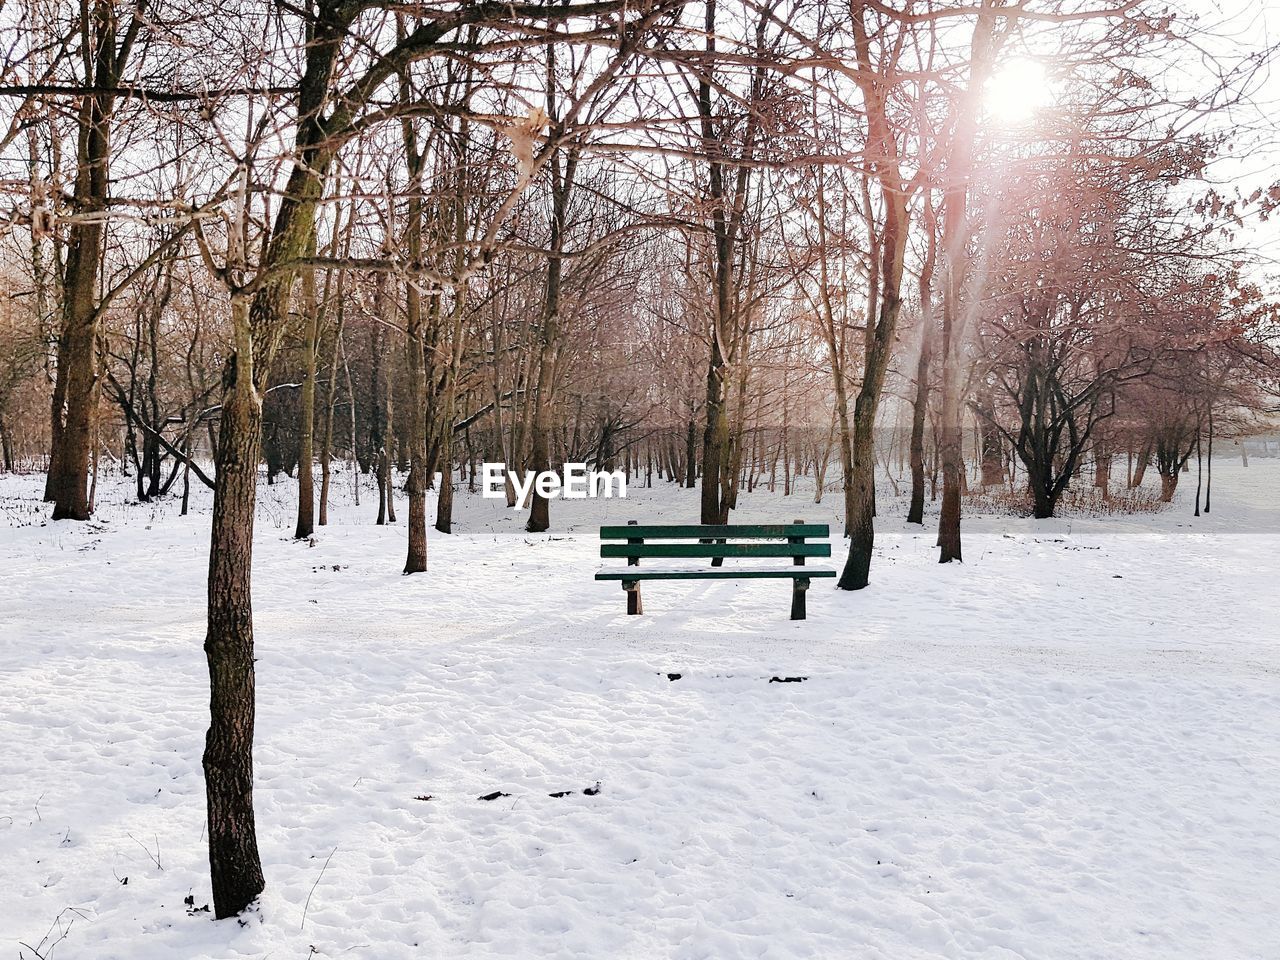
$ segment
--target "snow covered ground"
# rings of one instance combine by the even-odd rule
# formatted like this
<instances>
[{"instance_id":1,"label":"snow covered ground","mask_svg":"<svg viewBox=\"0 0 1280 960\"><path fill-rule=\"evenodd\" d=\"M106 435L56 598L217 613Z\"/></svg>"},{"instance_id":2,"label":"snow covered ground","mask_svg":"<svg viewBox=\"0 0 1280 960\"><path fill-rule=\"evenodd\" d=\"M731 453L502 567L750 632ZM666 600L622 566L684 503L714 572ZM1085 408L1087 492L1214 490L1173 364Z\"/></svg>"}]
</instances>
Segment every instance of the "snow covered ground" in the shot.
<instances>
[{"instance_id":1,"label":"snow covered ground","mask_svg":"<svg viewBox=\"0 0 1280 960\"><path fill-rule=\"evenodd\" d=\"M631 488L628 501L553 502L551 536L526 536L502 504L459 493L457 535L431 535L431 573L403 579L404 525L377 528L344 479L332 523L310 544L292 542L292 483L263 489L255 572L259 711L256 800L267 887L257 912L239 921L210 921L201 768L208 691L202 647L209 498L180 518L177 503L128 505L128 485L104 478L95 522L46 524L38 477L0 477L0 957L41 958L399 958L416 957L801 958L1259 958L1280 958L1280 461L1216 464L1212 516L1191 518L1190 479L1173 508L1157 515L1033 522L985 517L970 524L965 565L937 566L931 535L902 525L898 503L885 501L871 589L850 595L816 582L806 623L788 621L789 587L781 581L646 583L644 617L628 619L618 585L594 582L601 521L696 519L695 491ZM836 521L838 494L820 504L756 491L736 519Z\"/></svg>"}]
</instances>

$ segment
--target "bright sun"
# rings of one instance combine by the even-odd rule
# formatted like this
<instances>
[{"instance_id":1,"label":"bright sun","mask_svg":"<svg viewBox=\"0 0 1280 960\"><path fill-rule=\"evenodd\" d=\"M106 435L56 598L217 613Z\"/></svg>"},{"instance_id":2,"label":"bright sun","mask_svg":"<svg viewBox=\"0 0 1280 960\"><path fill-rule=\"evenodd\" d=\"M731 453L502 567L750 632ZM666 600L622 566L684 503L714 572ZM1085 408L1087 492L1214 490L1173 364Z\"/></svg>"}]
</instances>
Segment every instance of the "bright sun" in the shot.
<instances>
[{"instance_id":1,"label":"bright sun","mask_svg":"<svg viewBox=\"0 0 1280 960\"><path fill-rule=\"evenodd\" d=\"M1044 66L1036 60L1018 58L1009 61L998 68L987 81L984 92L984 102L988 115L997 122L1010 125L1022 124L1030 120L1052 100L1052 93Z\"/></svg>"}]
</instances>

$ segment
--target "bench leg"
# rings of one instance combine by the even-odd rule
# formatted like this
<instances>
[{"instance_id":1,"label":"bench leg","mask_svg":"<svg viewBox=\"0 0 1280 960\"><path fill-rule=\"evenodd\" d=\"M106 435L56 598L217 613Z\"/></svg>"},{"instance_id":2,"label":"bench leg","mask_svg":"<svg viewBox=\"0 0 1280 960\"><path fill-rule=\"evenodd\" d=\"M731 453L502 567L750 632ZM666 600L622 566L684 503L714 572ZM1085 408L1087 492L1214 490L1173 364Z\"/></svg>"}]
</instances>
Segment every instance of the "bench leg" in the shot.
<instances>
[{"instance_id":1,"label":"bench leg","mask_svg":"<svg viewBox=\"0 0 1280 960\"><path fill-rule=\"evenodd\" d=\"M643 612L643 607L639 581L623 581L622 585L627 594L627 615L641 615Z\"/></svg>"},{"instance_id":2,"label":"bench leg","mask_svg":"<svg viewBox=\"0 0 1280 960\"><path fill-rule=\"evenodd\" d=\"M809 586L809 578L798 578L793 581L793 589L791 613L790 620L806 620L806 592Z\"/></svg>"}]
</instances>

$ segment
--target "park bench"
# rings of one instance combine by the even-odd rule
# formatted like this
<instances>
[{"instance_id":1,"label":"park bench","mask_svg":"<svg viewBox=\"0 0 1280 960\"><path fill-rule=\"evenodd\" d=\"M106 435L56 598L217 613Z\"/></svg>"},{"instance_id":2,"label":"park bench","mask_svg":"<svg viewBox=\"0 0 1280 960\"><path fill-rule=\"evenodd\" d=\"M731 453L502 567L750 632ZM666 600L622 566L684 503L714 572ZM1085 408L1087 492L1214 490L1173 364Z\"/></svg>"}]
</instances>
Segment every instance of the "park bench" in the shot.
<instances>
[{"instance_id":1,"label":"park bench","mask_svg":"<svg viewBox=\"0 0 1280 960\"><path fill-rule=\"evenodd\" d=\"M645 580L789 579L793 582L791 620L806 619L805 595L812 578L835 577L833 569L805 567L806 557L831 557L830 542L807 542L812 539L829 537L829 525L804 523L748 525L638 525L634 521L625 526L602 526L600 532L601 541L625 541L618 543L602 542L600 554L604 558L626 558L629 567L623 570L603 570L595 575L597 581L620 581L627 594L627 614L638 615L643 613L640 585ZM665 559L670 558L711 558L714 566L709 569L637 569L642 559ZM791 558L792 566L775 568L723 568L720 564L725 558Z\"/></svg>"}]
</instances>

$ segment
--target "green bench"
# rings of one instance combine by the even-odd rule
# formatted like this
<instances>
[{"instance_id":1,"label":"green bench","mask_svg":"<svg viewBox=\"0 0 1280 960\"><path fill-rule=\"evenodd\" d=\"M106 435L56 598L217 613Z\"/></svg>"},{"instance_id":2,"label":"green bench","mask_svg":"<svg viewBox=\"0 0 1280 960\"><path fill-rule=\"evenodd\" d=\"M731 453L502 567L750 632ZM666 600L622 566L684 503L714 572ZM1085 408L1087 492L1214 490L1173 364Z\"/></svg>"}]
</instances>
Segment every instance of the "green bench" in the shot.
<instances>
[{"instance_id":1,"label":"green bench","mask_svg":"<svg viewBox=\"0 0 1280 960\"><path fill-rule=\"evenodd\" d=\"M812 578L836 577L834 569L805 567L806 557L831 557L830 542L808 542L812 538L829 538L829 525L804 523L749 525L638 525L634 521L625 526L602 526L600 532L601 541L625 541L619 543L601 542L601 558L625 558L629 568L622 570L603 570L595 575L596 581L620 581L627 595L627 614L638 615L643 613L640 583L647 580L789 579L793 582L791 620L806 619L805 595ZM712 558L712 569L638 569L641 559ZM724 569L720 565L724 558L790 558L791 567L765 569L755 568Z\"/></svg>"}]
</instances>

